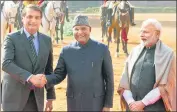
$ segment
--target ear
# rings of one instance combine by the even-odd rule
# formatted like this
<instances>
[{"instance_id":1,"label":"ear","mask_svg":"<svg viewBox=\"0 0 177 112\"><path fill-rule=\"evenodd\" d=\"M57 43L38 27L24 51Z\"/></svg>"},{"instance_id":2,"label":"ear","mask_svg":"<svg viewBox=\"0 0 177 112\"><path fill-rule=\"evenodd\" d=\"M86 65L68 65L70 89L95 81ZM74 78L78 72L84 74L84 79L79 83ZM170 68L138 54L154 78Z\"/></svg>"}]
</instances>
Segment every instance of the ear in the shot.
<instances>
[{"instance_id":1,"label":"ear","mask_svg":"<svg viewBox=\"0 0 177 112\"><path fill-rule=\"evenodd\" d=\"M91 29L92 29L90 26L90 31L91 33Z\"/></svg>"},{"instance_id":2,"label":"ear","mask_svg":"<svg viewBox=\"0 0 177 112\"><path fill-rule=\"evenodd\" d=\"M156 34L159 38L160 34L160 31L158 30L157 29Z\"/></svg>"},{"instance_id":3,"label":"ear","mask_svg":"<svg viewBox=\"0 0 177 112\"><path fill-rule=\"evenodd\" d=\"M24 19L24 16L22 16L21 20L23 23Z\"/></svg>"}]
</instances>

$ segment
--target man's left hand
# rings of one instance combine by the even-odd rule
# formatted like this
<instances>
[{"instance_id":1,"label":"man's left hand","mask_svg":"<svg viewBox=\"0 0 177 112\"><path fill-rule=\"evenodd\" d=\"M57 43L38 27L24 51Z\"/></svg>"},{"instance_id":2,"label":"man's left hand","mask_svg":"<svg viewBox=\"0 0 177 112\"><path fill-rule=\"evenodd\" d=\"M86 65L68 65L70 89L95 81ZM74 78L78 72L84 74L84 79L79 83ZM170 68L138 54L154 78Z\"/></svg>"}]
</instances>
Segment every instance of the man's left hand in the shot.
<instances>
[{"instance_id":1,"label":"man's left hand","mask_svg":"<svg viewBox=\"0 0 177 112\"><path fill-rule=\"evenodd\" d=\"M143 111L143 110L145 106L143 102L141 101L137 101L130 103L130 105L129 106L130 110L135 111Z\"/></svg>"},{"instance_id":2,"label":"man's left hand","mask_svg":"<svg viewBox=\"0 0 177 112\"><path fill-rule=\"evenodd\" d=\"M48 100L46 101L45 112L51 112L53 108L53 100Z\"/></svg>"},{"instance_id":3,"label":"man's left hand","mask_svg":"<svg viewBox=\"0 0 177 112\"><path fill-rule=\"evenodd\" d=\"M110 108L106 107L103 107L103 108L102 112L106 112L110 111Z\"/></svg>"}]
</instances>

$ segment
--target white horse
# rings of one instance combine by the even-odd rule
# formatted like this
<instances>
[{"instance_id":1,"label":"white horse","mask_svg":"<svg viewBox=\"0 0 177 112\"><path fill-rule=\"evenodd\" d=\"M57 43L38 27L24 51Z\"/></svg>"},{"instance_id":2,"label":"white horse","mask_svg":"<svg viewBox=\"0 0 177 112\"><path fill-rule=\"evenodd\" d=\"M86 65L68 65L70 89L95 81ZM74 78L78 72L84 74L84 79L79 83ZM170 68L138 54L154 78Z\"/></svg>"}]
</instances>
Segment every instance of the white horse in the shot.
<instances>
[{"instance_id":1,"label":"white horse","mask_svg":"<svg viewBox=\"0 0 177 112\"><path fill-rule=\"evenodd\" d=\"M60 12L60 7L61 1L49 1L47 5L44 10L42 20L42 24L41 28L40 28L43 33L50 36L52 38L52 42L54 42L55 38L54 40L55 36L55 31L56 21L56 17L60 15L61 11Z\"/></svg>"},{"instance_id":2,"label":"white horse","mask_svg":"<svg viewBox=\"0 0 177 112\"><path fill-rule=\"evenodd\" d=\"M6 34L14 30L15 16L16 18L18 4L16 4L12 1L4 1L4 5L1 11L1 46L5 38ZM7 31L7 30L12 30L8 32Z\"/></svg>"}]
</instances>

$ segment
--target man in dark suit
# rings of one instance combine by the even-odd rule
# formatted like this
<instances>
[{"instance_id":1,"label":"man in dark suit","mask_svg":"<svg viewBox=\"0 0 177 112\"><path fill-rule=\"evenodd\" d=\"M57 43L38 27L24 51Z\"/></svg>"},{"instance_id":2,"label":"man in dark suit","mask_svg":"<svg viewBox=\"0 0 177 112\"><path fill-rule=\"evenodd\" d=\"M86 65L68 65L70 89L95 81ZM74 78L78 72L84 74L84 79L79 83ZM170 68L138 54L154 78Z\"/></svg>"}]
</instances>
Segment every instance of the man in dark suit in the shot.
<instances>
[{"instance_id":1,"label":"man in dark suit","mask_svg":"<svg viewBox=\"0 0 177 112\"><path fill-rule=\"evenodd\" d=\"M107 46L90 38L91 26L89 25L88 18L87 16L79 15L77 16L76 16L74 20L73 31L74 36L77 41L70 44L62 49L58 62L58 63L54 71L54 74L50 75L46 75L47 83L52 84L57 84L64 80L67 74L68 77L67 84L67 110L70 111L109 111L111 107L112 109L113 103L114 84L113 82L114 80L113 75L112 60Z\"/></svg>"},{"instance_id":2,"label":"man in dark suit","mask_svg":"<svg viewBox=\"0 0 177 112\"><path fill-rule=\"evenodd\" d=\"M40 75L35 75L43 73L47 74L51 74L53 70L53 59L51 38L43 34L38 32L39 27L41 23L42 13L39 7L35 5L29 5L23 10L22 17L23 27L21 30L7 35L5 40L3 46L2 70L4 71L2 87L2 107L4 111L43 111L44 107L44 90L43 86L44 86L46 82ZM46 88L47 92L47 96L46 109L44 110L52 110L52 102L55 98L55 94L54 87L50 85L50 88ZM41 81L41 83L37 82Z\"/></svg>"}]
</instances>

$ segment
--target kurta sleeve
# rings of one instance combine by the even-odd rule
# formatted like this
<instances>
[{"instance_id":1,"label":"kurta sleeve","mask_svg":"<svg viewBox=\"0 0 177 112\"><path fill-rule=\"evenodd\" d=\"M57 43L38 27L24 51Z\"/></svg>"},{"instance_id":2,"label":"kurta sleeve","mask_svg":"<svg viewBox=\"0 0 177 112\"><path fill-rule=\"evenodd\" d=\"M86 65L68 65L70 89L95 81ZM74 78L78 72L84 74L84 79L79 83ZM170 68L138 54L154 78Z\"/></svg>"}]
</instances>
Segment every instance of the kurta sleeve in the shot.
<instances>
[{"instance_id":1,"label":"kurta sleeve","mask_svg":"<svg viewBox=\"0 0 177 112\"><path fill-rule=\"evenodd\" d=\"M62 51L61 51L59 59L56 67L54 71L54 74L48 75L46 75L48 85L49 84L54 84L55 85L59 83L65 79L67 73L66 66L64 59L64 51L62 48Z\"/></svg>"},{"instance_id":2,"label":"kurta sleeve","mask_svg":"<svg viewBox=\"0 0 177 112\"><path fill-rule=\"evenodd\" d=\"M102 71L104 78L106 86L106 93L104 107L112 108L111 107L113 106L113 102L114 86L114 80L113 73L112 60L110 54L110 53L107 47L106 48L104 54L103 62Z\"/></svg>"}]
</instances>

